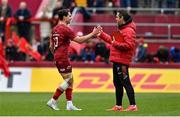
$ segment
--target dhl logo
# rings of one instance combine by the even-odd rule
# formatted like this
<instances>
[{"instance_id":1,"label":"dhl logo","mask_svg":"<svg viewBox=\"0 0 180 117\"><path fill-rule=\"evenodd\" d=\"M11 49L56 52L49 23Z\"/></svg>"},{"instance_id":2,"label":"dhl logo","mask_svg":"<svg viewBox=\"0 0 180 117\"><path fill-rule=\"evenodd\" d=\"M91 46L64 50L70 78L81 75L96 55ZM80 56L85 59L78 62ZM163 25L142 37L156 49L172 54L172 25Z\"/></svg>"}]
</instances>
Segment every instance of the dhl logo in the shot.
<instances>
[{"instance_id":1,"label":"dhl logo","mask_svg":"<svg viewBox=\"0 0 180 117\"><path fill-rule=\"evenodd\" d=\"M79 75L79 78L82 80L77 84L76 88L80 89L83 88L88 88L95 89L100 88L104 86L106 86L107 89L113 89L113 84L108 82L110 81L108 80L111 80L110 76L106 73L83 73ZM133 85L133 87L134 87L138 86L141 81L143 81L143 82L140 87L143 89L164 89L166 86L166 84L156 84L157 80L161 78L161 74L150 74L146 79L145 76L145 74L136 74L132 77L131 81ZM145 79L144 81L144 77Z\"/></svg>"},{"instance_id":2,"label":"dhl logo","mask_svg":"<svg viewBox=\"0 0 180 117\"><path fill-rule=\"evenodd\" d=\"M163 74L148 74L139 73L135 74L131 77L131 81L134 88L138 90L166 90L180 90L180 84L168 84L158 83L158 79L159 80L161 79ZM100 89L109 90L113 90L114 88L112 79L108 73L81 73L78 78L81 80L76 84L76 88L79 90L84 89L90 89L95 90Z\"/></svg>"},{"instance_id":3,"label":"dhl logo","mask_svg":"<svg viewBox=\"0 0 180 117\"><path fill-rule=\"evenodd\" d=\"M173 92L177 93L178 91L180 94L180 70L178 69L144 69L140 68L132 69L134 68L130 69L130 76L132 84L135 89L136 92ZM74 91L79 92L113 92L114 90L112 69L110 68L102 69L104 68L75 68L74 70L73 68L74 84ZM32 80L31 90L34 91L54 91L53 89L57 88L58 83L63 82L62 78L59 78L60 76L55 68L50 69L48 68L41 68L43 69L36 68L38 69L33 69ZM41 86L36 84L40 84L38 83L41 82ZM44 74L44 73L48 72L48 74Z\"/></svg>"}]
</instances>

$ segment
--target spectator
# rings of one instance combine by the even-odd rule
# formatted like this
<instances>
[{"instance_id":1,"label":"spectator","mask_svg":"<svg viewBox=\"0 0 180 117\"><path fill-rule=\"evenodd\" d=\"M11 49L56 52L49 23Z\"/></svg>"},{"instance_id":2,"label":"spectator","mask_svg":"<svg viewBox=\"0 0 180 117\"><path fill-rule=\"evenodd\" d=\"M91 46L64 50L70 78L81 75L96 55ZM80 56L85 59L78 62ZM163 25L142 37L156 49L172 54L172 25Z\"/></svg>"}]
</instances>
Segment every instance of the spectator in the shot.
<instances>
[{"instance_id":1,"label":"spectator","mask_svg":"<svg viewBox=\"0 0 180 117\"><path fill-rule=\"evenodd\" d=\"M62 0L58 0L55 5L55 8L53 9L53 13L52 17L55 19L56 19L60 18L58 16L58 11L64 8L64 6L62 4Z\"/></svg>"},{"instance_id":2,"label":"spectator","mask_svg":"<svg viewBox=\"0 0 180 117\"><path fill-rule=\"evenodd\" d=\"M167 48L164 46L160 46L156 54L155 53L155 57L157 57L160 63L168 63L169 61L169 53L168 48Z\"/></svg>"},{"instance_id":3,"label":"spectator","mask_svg":"<svg viewBox=\"0 0 180 117\"><path fill-rule=\"evenodd\" d=\"M75 0L76 6L79 7L87 7L87 1L89 0Z\"/></svg>"},{"instance_id":4,"label":"spectator","mask_svg":"<svg viewBox=\"0 0 180 117\"><path fill-rule=\"evenodd\" d=\"M95 4L94 0L87 0L87 7L94 7L95 5Z\"/></svg>"},{"instance_id":5,"label":"spectator","mask_svg":"<svg viewBox=\"0 0 180 117\"><path fill-rule=\"evenodd\" d=\"M155 54L156 53L150 52L152 53L148 53L146 58L146 62L149 63L158 63L159 61L155 56L154 58Z\"/></svg>"},{"instance_id":6,"label":"spectator","mask_svg":"<svg viewBox=\"0 0 180 117\"><path fill-rule=\"evenodd\" d=\"M151 3L152 5L152 0L142 0L141 3L142 1L142 6L140 7L147 8L151 8L152 7Z\"/></svg>"},{"instance_id":7,"label":"spectator","mask_svg":"<svg viewBox=\"0 0 180 117\"><path fill-rule=\"evenodd\" d=\"M42 39L48 36L50 36L50 31L51 27L50 22L46 21L41 21L40 26L40 31L41 37ZM38 13L37 17L39 18L46 19L50 19L51 18L51 14L49 10L48 5L47 5L43 7L42 11Z\"/></svg>"},{"instance_id":8,"label":"spectator","mask_svg":"<svg viewBox=\"0 0 180 117\"><path fill-rule=\"evenodd\" d=\"M49 49L48 51L46 51L44 60L47 61L53 61L54 59L53 55Z\"/></svg>"},{"instance_id":9,"label":"spectator","mask_svg":"<svg viewBox=\"0 0 180 117\"><path fill-rule=\"evenodd\" d=\"M74 0L71 4L70 9L69 7L71 14L76 6L77 8L77 5L75 1Z\"/></svg>"},{"instance_id":10,"label":"spectator","mask_svg":"<svg viewBox=\"0 0 180 117\"><path fill-rule=\"evenodd\" d=\"M177 0L166 0L166 8L176 8L176 6Z\"/></svg>"},{"instance_id":11,"label":"spectator","mask_svg":"<svg viewBox=\"0 0 180 117\"><path fill-rule=\"evenodd\" d=\"M69 53L70 61L78 61L79 59L76 49L74 47L70 46L69 49Z\"/></svg>"},{"instance_id":12,"label":"spectator","mask_svg":"<svg viewBox=\"0 0 180 117\"><path fill-rule=\"evenodd\" d=\"M35 39L33 39L32 42L32 49L38 52L42 55L44 54L43 46L40 41L38 41Z\"/></svg>"},{"instance_id":13,"label":"spectator","mask_svg":"<svg viewBox=\"0 0 180 117\"><path fill-rule=\"evenodd\" d=\"M105 6L110 7L115 7L116 5L116 0L107 0L107 5Z\"/></svg>"},{"instance_id":14,"label":"spectator","mask_svg":"<svg viewBox=\"0 0 180 117\"><path fill-rule=\"evenodd\" d=\"M84 7L79 7L79 12L83 15L84 19L90 19L91 17L90 11L89 13Z\"/></svg>"},{"instance_id":15,"label":"spectator","mask_svg":"<svg viewBox=\"0 0 180 117\"><path fill-rule=\"evenodd\" d=\"M43 49L43 46L41 42L36 40L37 39L33 39L32 42L32 50L38 52L42 57L43 60L44 58L44 53L45 53ZM31 56L30 57L32 61L36 61L36 59Z\"/></svg>"},{"instance_id":16,"label":"spectator","mask_svg":"<svg viewBox=\"0 0 180 117\"><path fill-rule=\"evenodd\" d=\"M7 45L5 49L6 56L6 60L11 61L16 61L17 60L17 56L18 52L17 54L17 48L14 44L12 39L9 39L7 43Z\"/></svg>"},{"instance_id":17,"label":"spectator","mask_svg":"<svg viewBox=\"0 0 180 117\"><path fill-rule=\"evenodd\" d=\"M75 1L76 0L63 0L63 7L66 9L70 9L71 12L71 7L75 5L72 4L76 4Z\"/></svg>"},{"instance_id":18,"label":"spectator","mask_svg":"<svg viewBox=\"0 0 180 117\"><path fill-rule=\"evenodd\" d=\"M105 7L105 0L95 0L94 4L96 8L98 8ZM102 10L98 10L95 12L99 13L103 13L103 11Z\"/></svg>"},{"instance_id":19,"label":"spectator","mask_svg":"<svg viewBox=\"0 0 180 117\"><path fill-rule=\"evenodd\" d=\"M94 46L94 42L90 41L89 40L86 44L86 46L82 49L81 56L83 61L86 62L90 61L92 64L95 60L95 53Z\"/></svg>"},{"instance_id":20,"label":"spectator","mask_svg":"<svg viewBox=\"0 0 180 117\"><path fill-rule=\"evenodd\" d=\"M118 8L119 6L118 7L115 0L107 0L106 2L106 6L104 7L112 8L117 6ZM115 14L116 12L116 10L113 10L108 12L111 13Z\"/></svg>"},{"instance_id":21,"label":"spectator","mask_svg":"<svg viewBox=\"0 0 180 117\"><path fill-rule=\"evenodd\" d=\"M20 37L24 37L28 42L31 42L30 37L30 33L31 25L30 21L26 21L29 20L31 17L31 12L27 9L27 5L26 2L20 2L19 7L19 8L16 12L14 17L15 17L17 21L17 25L18 31Z\"/></svg>"},{"instance_id":22,"label":"spectator","mask_svg":"<svg viewBox=\"0 0 180 117\"><path fill-rule=\"evenodd\" d=\"M123 8L127 8L129 10L132 8L137 8L138 6L138 0L121 0L120 4L122 5L119 5ZM132 11L131 9L131 13L136 13L136 11Z\"/></svg>"},{"instance_id":23,"label":"spectator","mask_svg":"<svg viewBox=\"0 0 180 117\"><path fill-rule=\"evenodd\" d=\"M172 61L176 63L176 62L180 62L180 48L175 47L171 47L170 49L170 53Z\"/></svg>"},{"instance_id":24,"label":"spectator","mask_svg":"<svg viewBox=\"0 0 180 117\"><path fill-rule=\"evenodd\" d=\"M144 38L140 39L138 43L138 47L136 48L135 61L136 62L145 62L147 55L147 45L148 44L144 43L144 39L142 39Z\"/></svg>"},{"instance_id":25,"label":"spectator","mask_svg":"<svg viewBox=\"0 0 180 117\"><path fill-rule=\"evenodd\" d=\"M163 8L164 5L164 1L163 3L164 0L155 0L154 3L153 7L158 8Z\"/></svg>"},{"instance_id":26,"label":"spectator","mask_svg":"<svg viewBox=\"0 0 180 117\"><path fill-rule=\"evenodd\" d=\"M2 38L3 43L5 40L5 27L7 18L11 17L12 13L11 7L8 5L8 0L2 0L2 5L0 7L0 35Z\"/></svg>"},{"instance_id":27,"label":"spectator","mask_svg":"<svg viewBox=\"0 0 180 117\"><path fill-rule=\"evenodd\" d=\"M27 56L26 53L25 53L21 51L20 50L18 47L17 52L19 54L15 55L17 56L16 61L26 61Z\"/></svg>"},{"instance_id":28,"label":"spectator","mask_svg":"<svg viewBox=\"0 0 180 117\"><path fill-rule=\"evenodd\" d=\"M49 37L45 37L43 40L42 44L43 46L44 56L44 60L47 61L53 61L54 57L53 59L53 54L50 52L49 47Z\"/></svg>"},{"instance_id":29,"label":"spectator","mask_svg":"<svg viewBox=\"0 0 180 117\"><path fill-rule=\"evenodd\" d=\"M58 20L59 16L58 15L58 11L64 8L64 6L62 4L62 0L58 0L55 5L56 5L54 9L53 8L52 19L53 19L52 26L53 28L56 24L57 25Z\"/></svg>"},{"instance_id":30,"label":"spectator","mask_svg":"<svg viewBox=\"0 0 180 117\"><path fill-rule=\"evenodd\" d=\"M165 2L166 8L171 8L169 9L173 8L177 8L176 7L177 0L166 0L166 4ZM167 14L173 14L175 12L173 11L166 11Z\"/></svg>"},{"instance_id":31,"label":"spectator","mask_svg":"<svg viewBox=\"0 0 180 117\"><path fill-rule=\"evenodd\" d=\"M104 40L100 40L100 41L96 43L95 48L96 61L102 61L108 63L109 63L109 59L108 61L109 57L109 51L106 46L106 44L102 41Z\"/></svg>"}]
</instances>

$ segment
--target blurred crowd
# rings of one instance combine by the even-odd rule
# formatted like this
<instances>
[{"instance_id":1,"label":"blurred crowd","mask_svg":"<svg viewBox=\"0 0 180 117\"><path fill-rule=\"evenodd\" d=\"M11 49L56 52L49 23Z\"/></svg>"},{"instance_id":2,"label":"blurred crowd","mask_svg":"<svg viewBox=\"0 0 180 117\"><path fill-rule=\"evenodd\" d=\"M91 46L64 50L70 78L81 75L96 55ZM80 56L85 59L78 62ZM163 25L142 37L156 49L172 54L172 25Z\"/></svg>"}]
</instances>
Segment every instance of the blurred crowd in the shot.
<instances>
[{"instance_id":1,"label":"blurred crowd","mask_svg":"<svg viewBox=\"0 0 180 117\"><path fill-rule=\"evenodd\" d=\"M144 42L144 40L145 39L141 38L137 40L137 46L134 59L133 62L140 63L164 63L166 64L171 63L175 63L180 62L180 49L179 47L175 47L173 46L169 48L162 45L160 45L158 49L156 50L158 51L152 52L148 52L148 44Z\"/></svg>"},{"instance_id":2,"label":"blurred crowd","mask_svg":"<svg viewBox=\"0 0 180 117\"><path fill-rule=\"evenodd\" d=\"M90 7L118 7L125 8L130 7L135 8L139 7L148 8L179 8L179 0L85 0L83 1L87 3L87 5L85 6ZM80 0L74 0L78 3L77 4L82 2L78 2L82 0ZM71 1L73 0L69 0Z\"/></svg>"},{"instance_id":3,"label":"blurred crowd","mask_svg":"<svg viewBox=\"0 0 180 117\"><path fill-rule=\"evenodd\" d=\"M131 8L135 8L139 7L148 8L152 7L161 8L179 8L179 4L180 4L178 0L83 0L85 1L79 0L57 0L54 7L51 11L46 4L42 10L38 13L37 18L46 18L55 19L50 22L44 21L46 22L41 21L40 28L41 39L37 39L34 37L32 37L31 31L32 25L29 19L32 18L31 11L25 1L20 2L18 10L12 15L12 10L10 5L8 4L8 0L2 0L0 7L0 43L1 55L4 55L7 60L11 62L12 61L33 61L38 60L51 61L53 60L53 56L49 50L49 38L51 30L57 23L58 19L57 11L64 8L69 8L72 12L75 7L83 5L85 6L80 8L80 12L83 13L86 18L90 18L90 14L83 7L92 7L96 8L101 7L114 7ZM88 41L86 44L82 45L80 52L77 52L74 47L69 47L69 55L71 61L82 61L86 63L88 62L92 63L97 62L104 62L109 63L108 59L109 55L109 46L101 40L97 39L93 39L92 41ZM180 62L180 51L179 53L180 48L173 47L169 49L163 46L160 46L156 53L147 53L148 45L142 41L137 41L137 48L135 56L133 62L140 62L159 63ZM15 32L17 32L16 36L9 39L7 42L5 41L6 37L5 37L7 18L14 17L16 22L15 25ZM96 13L103 13L100 11Z\"/></svg>"}]
</instances>

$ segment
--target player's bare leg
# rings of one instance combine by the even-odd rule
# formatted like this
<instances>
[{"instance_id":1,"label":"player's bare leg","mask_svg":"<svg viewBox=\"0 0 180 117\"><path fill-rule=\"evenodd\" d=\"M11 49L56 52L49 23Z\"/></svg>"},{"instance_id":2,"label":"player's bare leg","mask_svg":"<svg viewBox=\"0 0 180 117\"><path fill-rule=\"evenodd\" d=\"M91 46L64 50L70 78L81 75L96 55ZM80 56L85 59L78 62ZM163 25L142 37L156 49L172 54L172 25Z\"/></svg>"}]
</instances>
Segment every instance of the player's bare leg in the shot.
<instances>
[{"instance_id":1,"label":"player's bare leg","mask_svg":"<svg viewBox=\"0 0 180 117\"><path fill-rule=\"evenodd\" d=\"M66 110L83 110L81 109L80 109L73 105L72 101L73 87L73 82L74 82L73 78L72 73L68 73L70 74L60 74L62 75L64 79L66 79L70 77L72 78L69 80L69 85L67 89L65 91L66 99L67 101Z\"/></svg>"},{"instance_id":2,"label":"player's bare leg","mask_svg":"<svg viewBox=\"0 0 180 117\"><path fill-rule=\"evenodd\" d=\"M63 74L62 76L64 80L64 82L60 84L60 85L56 90L53 96L47 103L48 106L54 110L59 110L58 106L57 105L57 101L58 99L69 86L71 83L72 76L71 78L70 75L66 74Z\"/></svg>"},{"instance_id":3,"label":"player's bare leg","mask_svg":"<svg viewBox=\"0 0 180 117\"><path fill-rule=\"evenodd\" d=\"M82 110L78 108L73 105L72 100L72 96L73 84L73 80L72 73L61 73L62 76L64 80L65 81L61 84L60 85L56 90L56 91L53 96L48 102L47 105L53 109L55 110L59 110L59 108L57 106L57 101L61 94L65 91L66 95L67 103L66 109L69 110Z\"/></svg>"}]
</instances>

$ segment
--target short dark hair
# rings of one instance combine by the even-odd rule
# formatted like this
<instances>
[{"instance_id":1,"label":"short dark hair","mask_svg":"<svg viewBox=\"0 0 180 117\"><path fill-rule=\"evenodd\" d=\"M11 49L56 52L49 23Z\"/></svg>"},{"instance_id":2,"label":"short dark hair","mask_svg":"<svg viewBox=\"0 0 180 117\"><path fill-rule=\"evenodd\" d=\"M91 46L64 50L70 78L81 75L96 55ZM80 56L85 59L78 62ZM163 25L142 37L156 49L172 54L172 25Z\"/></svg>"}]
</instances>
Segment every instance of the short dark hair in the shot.
<instances>
[{"instance_id":1,"label":"short dark hair","mask_svg":"<svg viewBox=\"0 0 180 117\"><path fill-rule=\"evenodd\" d=\"M122 10L118 10L117 12L119 13L119 17L120 19L123 15L125 21L127 21L131 16L126 12L128 11Z\"/></svg>"},{"instance_id":2,"label":"short dark hair","mask_svg":"<svg viewBox=\"0 0 180 117\"><path fill-rule=\"evenodd\" d=\"M131 23L133 19L132 18L127 12L128 11L122 10L118 10L117 12L119 13L119 17L120 19L123 15L123 18L126 24L130 23L130 21Z\"/></svg>"},{"instance_id":3,"label":"short dark hair","mask_svg":"<svg viewBox=\"0 0 180 117\"><path fill-rule=\"evenodd\" d=\"M64 16L68 16L68 12L70 12L70 10L68 9L62 9L58 11L58 15L60 20L64 20L63 19Z\"/></svg>"}]
</instances>

